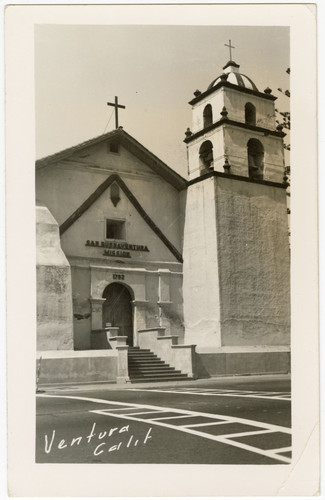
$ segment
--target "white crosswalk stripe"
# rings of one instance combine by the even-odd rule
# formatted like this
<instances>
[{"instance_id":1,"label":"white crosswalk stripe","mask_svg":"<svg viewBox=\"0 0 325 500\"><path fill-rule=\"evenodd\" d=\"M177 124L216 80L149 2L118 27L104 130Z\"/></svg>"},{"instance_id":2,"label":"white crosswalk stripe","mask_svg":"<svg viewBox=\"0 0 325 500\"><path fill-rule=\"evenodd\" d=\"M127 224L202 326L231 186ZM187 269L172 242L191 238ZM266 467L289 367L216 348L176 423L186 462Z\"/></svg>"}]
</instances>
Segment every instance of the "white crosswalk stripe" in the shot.
<instances>
[{"instance_id":1,"label":"white crosswalk stripe","mask_svg":"<svg viewBox=\"0 0 325 500\"><path fill-rule=\"evenodd\" d=\"M274 453L280 453L291 452L292 447L282 447L284 448L280 448L269 450L272 451Z\"/></svg>"},{"instance_id":2,"label":"white crosswalk stripe","mask_svg":"<svg viewBox=\"0 0 325 500\"><path fill-rule=\"evenodd\" d=\"M237 397L244 398L263 399L276 400L291 401L291 395L289 392L247 391L231 390L215 389L185 388L176 389L178 388L170 389L149 389L134 388L130 389L123 389L129 391L156 392L160 393L179 394L188 394L213 397Z\"/></svg>"},{"instance_id":3,"label":"white crosswalk stripe","mask_svg":"<svg viewBox=\"0 0 325 500\"><path fill-rule=\"evenodd\" d=\"M208 422L204 423L192 424L184 425L183 427L187 428L200 427L206 426L217 425L227 424L230 422L226 421L222 421L220 422Z\"/></svg>"}]
</instances>

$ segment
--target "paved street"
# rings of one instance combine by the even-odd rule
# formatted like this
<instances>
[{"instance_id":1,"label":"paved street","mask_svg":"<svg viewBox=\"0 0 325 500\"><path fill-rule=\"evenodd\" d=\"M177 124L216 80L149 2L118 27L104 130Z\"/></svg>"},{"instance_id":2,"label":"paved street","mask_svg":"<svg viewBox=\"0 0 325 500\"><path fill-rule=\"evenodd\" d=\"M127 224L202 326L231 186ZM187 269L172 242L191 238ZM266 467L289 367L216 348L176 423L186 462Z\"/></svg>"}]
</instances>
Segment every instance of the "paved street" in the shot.
<instances>
[{"instance_id":1,"label":"paved street","mask_svg":"<svg viewBox=\"0 0 325 500\"><path fill-rule=\"evenodd\" d=\"M291 450L291 429L290 380L284 376L253 376L158 384L106 385L75 387L60 387L47 389L37 395L36 461L40 463L118 463L267 464L290 464Z\"/></svg>"}]
</instances>

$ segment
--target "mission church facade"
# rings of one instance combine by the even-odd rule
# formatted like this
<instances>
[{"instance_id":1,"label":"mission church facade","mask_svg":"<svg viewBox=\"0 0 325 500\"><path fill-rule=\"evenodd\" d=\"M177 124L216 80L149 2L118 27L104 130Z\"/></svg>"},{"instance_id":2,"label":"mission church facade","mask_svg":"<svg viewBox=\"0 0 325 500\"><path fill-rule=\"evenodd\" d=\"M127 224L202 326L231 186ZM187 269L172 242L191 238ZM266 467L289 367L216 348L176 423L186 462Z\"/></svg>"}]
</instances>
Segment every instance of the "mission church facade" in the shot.
<instances>
[{"instance_id":1,"label":"mission church facade","mask_svg":"<svg viewBox=\"0 0 325 500\"><path fill-rule=\"evenodd\" d=\"M45 383L80 381L129 381L140 353L145 348L177 370L178 375L194 377L244 373L288 372L290 357L290 302L289 250L284 172L283 131L275 122L274 97L268 87L261 93L251 79L239 72L239 65L230 60L204 92L196 91L191 101L193 120L185 139L188 161L188 179L184 179L120 127L106 134L36 162L37 228L37 338L38 360L42 356L41 377ZM137 378L147 372L138 365Z\"/></svg>"}]
</instances>

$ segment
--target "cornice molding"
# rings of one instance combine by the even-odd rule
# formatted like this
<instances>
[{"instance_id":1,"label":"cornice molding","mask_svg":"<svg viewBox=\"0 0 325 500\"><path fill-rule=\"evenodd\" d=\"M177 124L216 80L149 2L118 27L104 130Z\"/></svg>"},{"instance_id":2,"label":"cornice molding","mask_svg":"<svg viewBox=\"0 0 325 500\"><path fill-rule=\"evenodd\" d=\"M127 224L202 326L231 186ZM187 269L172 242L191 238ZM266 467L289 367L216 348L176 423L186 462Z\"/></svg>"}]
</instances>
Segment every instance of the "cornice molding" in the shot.
<instances>
[{"instance_id":1,"label":"cornice molding","mask_svg":"<svg viewBox=\"0 0 325 500\"><path fill-rule=\"evenodd\" d=\"M274 101L278 98L270 94L267 94L244 87L240 87L227 81L221 81L215 86L210 88L203 92L198 96L189 101L190 106L196 104L215 91L222 87L230 88L238 92L245 93L250 95L254 95L261 98L272 101Z\"/></svg>"},{"instance_id":2,"label":"cornice molding","mask_svg":"<svg viewBox=\"0 0 325 500\"><path fill-rule=\"evenodd\" d=\"M229 174L224 173L216 171L213 171L191 180L186 184L189 186L198 183L212 177L219 177L226 178L237 181L260 184L279 188L286 189L287 185L272 181L262 180L258 180L247 177Z\"/></svg>"},{"instance_id":3,"label":"cornice molding","mask_svg":"<svg viewBox=\"0 0 325 500\"><path fill-rule=\"evenodd\" d=\"M265 137L269 135L282 138L286 136L285 132L280 132L262 127L260 127L240 122L226 118L221 118L220 120L199 131L184 139L184 143L188 144L205 134L219 127L226 125L230 125L235 127L242 128L247 130L264 133Z\"/></svg>"}]
</instances>

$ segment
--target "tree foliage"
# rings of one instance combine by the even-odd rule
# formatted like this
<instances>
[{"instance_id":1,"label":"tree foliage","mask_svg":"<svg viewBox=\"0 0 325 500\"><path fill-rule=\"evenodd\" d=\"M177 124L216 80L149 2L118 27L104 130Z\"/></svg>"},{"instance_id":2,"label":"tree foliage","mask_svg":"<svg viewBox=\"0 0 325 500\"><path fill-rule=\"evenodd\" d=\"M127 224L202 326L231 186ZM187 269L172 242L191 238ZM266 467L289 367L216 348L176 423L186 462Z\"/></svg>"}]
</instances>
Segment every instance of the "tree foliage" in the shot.
<instances>
[{"instance_id":1,"label":"tree foliage","mask_svg":"<svg viewBox=\"0 0 325 500\"><path fill-rule=\"evenodd\" d=\"M290 111L281 111L277 109L275 109L275 110L277 114L276 123L283 128L290 130L291 126L291 122L290 120L291 116ZM288 90L283 90L282 88L278 88L277 90L287 97L290 98L290 91ZM284 144L285 149L290 150L290 144ZM290 75L290 68L287 68L286 73Z\"/></svg>"},{"instance_id":2,"label":"tree foliage","mask_svg":"<svg viewBox=\"0 0 325 500\"><path fill-rule=\"evenodd\" d=\"M290 117L290 111L282 111L275 109L276 113L276 117L277 129L281 130L286 129L290 131L291 126ZM290 196L290 166L284 166L284 175L283 180L287 187L287 196L291 197ZM290 90L284 90L281 88L276 89L289 99L290 97ZM284 148L290 152L290 144L284 143ZM290 68L287 68L286 73L290 75ZM289 214L291 209L287 208Z\"/></svg>"}]
</instances>

